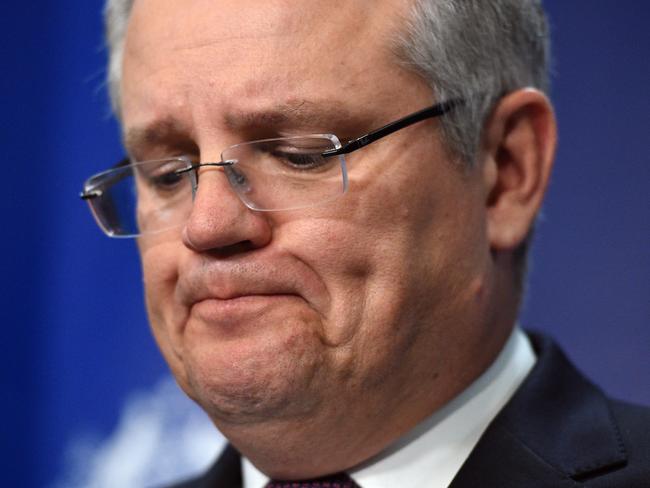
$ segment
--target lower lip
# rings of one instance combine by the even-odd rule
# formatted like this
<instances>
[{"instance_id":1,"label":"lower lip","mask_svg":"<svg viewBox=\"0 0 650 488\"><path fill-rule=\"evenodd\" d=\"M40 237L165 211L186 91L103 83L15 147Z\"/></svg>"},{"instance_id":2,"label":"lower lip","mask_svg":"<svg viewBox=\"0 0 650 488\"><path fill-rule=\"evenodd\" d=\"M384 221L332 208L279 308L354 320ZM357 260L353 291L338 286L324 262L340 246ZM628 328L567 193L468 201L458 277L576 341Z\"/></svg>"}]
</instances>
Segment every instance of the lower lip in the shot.
<instances>
[{"instance_id":1,"label":"lower lip","mask_svg":"<svg viewBox=\"0 0 650 488\"><path fill-rule=\"evenodd\" d=\"M192 310L192 315L203 322L220 326L235 326L246 322L250 322L263 317L272 308L294 302L298 298L294 295L248 295L229 299L219 299L215 298L203 300L193 305Z\"/></svg>"}]
</instances>

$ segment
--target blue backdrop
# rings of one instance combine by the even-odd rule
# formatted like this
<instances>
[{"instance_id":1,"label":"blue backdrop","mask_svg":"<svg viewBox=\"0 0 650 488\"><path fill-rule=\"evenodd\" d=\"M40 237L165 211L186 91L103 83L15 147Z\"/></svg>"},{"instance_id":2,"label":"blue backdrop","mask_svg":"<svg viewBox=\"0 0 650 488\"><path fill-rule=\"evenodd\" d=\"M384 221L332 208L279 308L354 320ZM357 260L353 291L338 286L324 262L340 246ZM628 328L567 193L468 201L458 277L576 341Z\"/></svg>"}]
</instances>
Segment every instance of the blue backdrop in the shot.
<instances>
[{"instance_id":1,"label":"blue backdrop","mask_svg":"<svg viewBox=\"0 0 650 488\"><path fill-rule=\"evenodd\" d=\"M85 177L112 164L121 154L117 127L109 113L106 93L100 0L60 0L56 2L5 2L2 18L1 136L2 140L2 272L2 390L0 440L3 470L0 486L19 487L48 486L60 478L70 445L81 436L100 439L114 431L129 392L151 388L167 371L151 339L144 312L139 267L134 243L107 239L96 229L85 206L76 196ZM522 323L554 334L582 370L615 396L650 405L650 252L649 185L650 73L650 2L633 1L555 0L546 2L552 22L555 61L553 94L561 133L557 162L535 248L530 286Z\"/></svg>"}]
</instances>

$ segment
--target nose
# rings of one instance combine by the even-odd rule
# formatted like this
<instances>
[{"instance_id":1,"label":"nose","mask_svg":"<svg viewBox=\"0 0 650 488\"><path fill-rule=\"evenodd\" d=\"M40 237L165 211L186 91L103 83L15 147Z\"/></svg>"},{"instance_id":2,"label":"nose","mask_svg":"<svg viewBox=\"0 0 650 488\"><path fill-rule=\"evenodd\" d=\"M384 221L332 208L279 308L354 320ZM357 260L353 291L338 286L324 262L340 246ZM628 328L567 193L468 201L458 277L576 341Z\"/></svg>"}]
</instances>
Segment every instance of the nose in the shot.
<instances>
[{"instance_id":1,"label":"nose","mask_svg":"<svg viewBox=\"0 0 650 488\"><path fill-rule=\"evenodd\" d=\"M265 246L271 239L272 230L266 213L254 211L245 206L228 183L226 176L221 168L204 168L201 172L200 178L191 213L183 232L183 242L186 247L196 252L215 252L229 255L234 253L247 251Z\"/></svg>"}]
</instances>

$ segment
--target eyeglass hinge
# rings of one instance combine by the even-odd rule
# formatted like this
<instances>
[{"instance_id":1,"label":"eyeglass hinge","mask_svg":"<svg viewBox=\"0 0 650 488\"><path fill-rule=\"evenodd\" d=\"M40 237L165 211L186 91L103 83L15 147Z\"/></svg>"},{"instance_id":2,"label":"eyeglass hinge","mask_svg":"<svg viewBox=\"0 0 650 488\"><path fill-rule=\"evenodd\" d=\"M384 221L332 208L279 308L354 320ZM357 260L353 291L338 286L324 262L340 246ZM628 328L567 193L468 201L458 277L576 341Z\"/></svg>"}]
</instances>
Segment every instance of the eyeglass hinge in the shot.
<instances>
[{"instance_id":1,"label":"eyeglass hinge","mask_svg":"<svg viewBox=\"0 0 650 488\"><path fill-rule=\"evenodd\" d=\"M81 192L79 197L83 200L87 200L99 197L103 194L100 190L95 190L93 191L85 192Z\"/></svg>"}]
</instances>

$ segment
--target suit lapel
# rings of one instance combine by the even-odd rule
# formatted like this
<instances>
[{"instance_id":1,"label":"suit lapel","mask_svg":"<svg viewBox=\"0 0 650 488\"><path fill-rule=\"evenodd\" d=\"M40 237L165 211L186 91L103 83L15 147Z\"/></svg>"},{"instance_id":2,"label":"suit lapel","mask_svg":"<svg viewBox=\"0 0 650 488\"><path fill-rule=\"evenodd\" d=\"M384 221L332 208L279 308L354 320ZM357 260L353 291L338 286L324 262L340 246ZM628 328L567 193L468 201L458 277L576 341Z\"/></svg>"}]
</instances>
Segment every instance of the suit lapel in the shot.
<instances>
[{"instance_id":1,"label":"suit lapel","mask_svg":"<svg viewBox=\"0 0 650 488\"><path fill-rule=\"evenodd\" d=\"M216 462L207 473L186 488L242 488L242 480L241 459L239 453L228 443Z\"/></svg>"},{"instance_id":2,"label":"suit lapel","mask_svg":"<svg viewBox=\"0 0 650 488\"><path fill-rule=\"evenodd\" d=\"M613 421L607 401L602 392L582 377L568 361L558 347L546 338L533 336L532 340L538 356L537 364L516 394L490 425L449 488L466 488L480 486L519 487L576 486L576 481L584 480L600 471L614 469L626 463L626 455L617 426Z\"/></svg>"}]
</instances>

